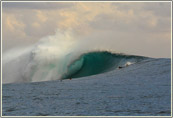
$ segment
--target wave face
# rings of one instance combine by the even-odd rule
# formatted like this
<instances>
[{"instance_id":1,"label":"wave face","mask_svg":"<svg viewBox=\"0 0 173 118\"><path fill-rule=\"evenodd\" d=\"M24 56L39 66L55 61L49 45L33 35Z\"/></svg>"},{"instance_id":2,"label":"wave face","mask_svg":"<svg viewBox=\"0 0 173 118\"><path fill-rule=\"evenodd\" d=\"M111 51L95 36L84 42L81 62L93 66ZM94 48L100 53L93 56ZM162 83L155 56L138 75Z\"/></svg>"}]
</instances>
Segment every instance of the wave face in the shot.
<instances>
[{"instance_id":1,"label":"wave face","mask_svg":"<svg viewBox=\"0 0 173 118\"><path fill-rule=\"evenodd\" d=\"M90 52L83 54L77 59L70 64L67 69L67 73L63 75L62 79L75 78L87 76L98 74L110 71L115 69L119 67L124 67L131 64L138 62L144 59L146 57L136 56L130 55L116 54L106 51L101 51L96 52Z\"/></svg>"}]
</instances>

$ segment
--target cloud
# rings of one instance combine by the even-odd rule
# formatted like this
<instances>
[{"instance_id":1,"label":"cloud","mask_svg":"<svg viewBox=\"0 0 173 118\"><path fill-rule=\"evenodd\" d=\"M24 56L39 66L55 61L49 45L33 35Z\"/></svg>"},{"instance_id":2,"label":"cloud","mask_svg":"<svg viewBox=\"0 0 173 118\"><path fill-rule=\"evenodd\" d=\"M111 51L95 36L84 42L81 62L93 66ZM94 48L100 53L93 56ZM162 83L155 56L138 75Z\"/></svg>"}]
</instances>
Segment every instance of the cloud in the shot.
<instances>
[{"instance_id":1,"label":"cloud","mask_svg":"<svg viewBox=\"0 0 173 118\"><path fill-rule=\"evenodd\" d=\"M123 51L129 53L133 53L157 57L170 57L171 29L171 4L168 2L126 2L112 2L114 3L109 2L105 3L101 2L65 2L67 3L59 2L20 2L3 2L3 15L2 13L3 33L3 49L7 50L15 46L20 46L24 44L33 44L31 43L36 42L41 38L50 35L54 34L57 29L66 31L64 30L72 29L74 33L80 37L89 37L89 39L100 39L101 42L111 48L117 50L121 50L121 47L123 47ZM165 47L161 51L160 46ZM107 40L112 43L107 44ZM158 54L159 50L162 53Z\"/></svg>"}]
</instances>

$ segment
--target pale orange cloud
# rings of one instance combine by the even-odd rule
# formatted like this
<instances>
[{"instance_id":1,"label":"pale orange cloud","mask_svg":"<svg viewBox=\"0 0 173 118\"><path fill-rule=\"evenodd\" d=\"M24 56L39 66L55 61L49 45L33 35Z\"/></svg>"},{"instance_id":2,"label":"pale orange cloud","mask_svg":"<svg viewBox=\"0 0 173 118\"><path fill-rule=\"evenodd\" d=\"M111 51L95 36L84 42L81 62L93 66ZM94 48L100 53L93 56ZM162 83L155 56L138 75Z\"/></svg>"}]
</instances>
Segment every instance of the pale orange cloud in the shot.
<instances>
[{"instance_id":1,"label":"pale orange cloud","mask_svg":"<svg viewBox=\"0 0 173 118\"><path fill-rule=\"evenodd\" d=\"M127 50L131 53L139 53L134 50L141 50L142 47L144 51L140 54L147 55L148 50L144 49L148 44L150 48L147 48L152 50L152 45L155 45L154 41L159 39L158 46L162 44L170 46L171 39L170 34L171 33L170 28L171 19L170 18L170 10L171 6L168 2L163 4L157 3L129 3L122 3L114 2L116 3L106 2L91 2L93 3L87 2L72 2L68 3L60 3L38 4L31 3L28 5L24 3L19 7L16 3L10 5L6 8L3 9L3 16L2 14L3 22L3 40L7 43L3 45L5 50L11 47L5 45L10 43L11 40L18 41L23 42L21 41L36 42L41 38L50 35L54 34L57 29L65 31L70 29L77 35L81 37L95 35L90 39L101 38L106 45L106 40L110 39L111 43L107 47L115 48L115 50L121 50L120 48L125 45L127 45L123 51L125 52ZM165 53L169 52L168 48L165 48L164 54ZM160 47L155 46L157 51ZM134 41L135 42L140 44L139 45L135 45ZM133 47L134 45L134 49L127 49ZM50 9L49 6L54 6Z\"/></svg>"}]
</instances>

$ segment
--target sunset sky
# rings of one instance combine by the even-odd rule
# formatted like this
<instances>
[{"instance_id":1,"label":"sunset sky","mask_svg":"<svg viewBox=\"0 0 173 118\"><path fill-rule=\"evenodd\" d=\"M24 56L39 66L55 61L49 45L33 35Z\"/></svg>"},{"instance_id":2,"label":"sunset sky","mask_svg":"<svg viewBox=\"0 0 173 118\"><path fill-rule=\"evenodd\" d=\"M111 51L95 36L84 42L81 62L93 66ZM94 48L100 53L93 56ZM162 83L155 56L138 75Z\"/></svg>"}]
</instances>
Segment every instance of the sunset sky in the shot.
<instances>
[{"instance_id":1,"label":"sunset sky","mask_svg":"<svg viewBox=\"0 0 173 118\"><path fill-rule=\"evenodd\" d=\"M54 35L56 31L64 31L71 30L76 36L81 38L74 40L91 40L91 45L93 44L92 41L100 43L100 46L104 46L109 48L114 51L119 52L130 54L141 55L153 57L171 57L171 2L46 2L2 2L2 25L3 53L11 49L16 48L32 45L42 38L50 35Z\"/></svg>"}]
</instances>

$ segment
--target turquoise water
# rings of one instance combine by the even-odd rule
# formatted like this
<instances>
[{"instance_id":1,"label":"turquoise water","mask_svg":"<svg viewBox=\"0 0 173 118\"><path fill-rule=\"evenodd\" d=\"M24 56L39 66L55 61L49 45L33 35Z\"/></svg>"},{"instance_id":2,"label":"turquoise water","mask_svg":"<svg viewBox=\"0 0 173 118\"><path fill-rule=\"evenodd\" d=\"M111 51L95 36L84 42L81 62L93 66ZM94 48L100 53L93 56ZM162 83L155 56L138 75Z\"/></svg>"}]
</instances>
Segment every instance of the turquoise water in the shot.
<instances>
[{"instance_id":1,"label":"turquoise water","mask_svg":"<svg viewBox=\"0 0 173 118\"><path fill-rule=\"evenodd\" d=\"M105 51L101 52L97 51L99 52L91 52L83 54L77 59L71 63L68 67L67 73L63 75L63 79L74 78L82 77L87 76L98 74L110 71L119 67L119 66L123 67L127 64L125 63L135 63L140 61L144 59L146 57L130 55L116 54L109 52Z\"/></svg>"}]
</instances>

